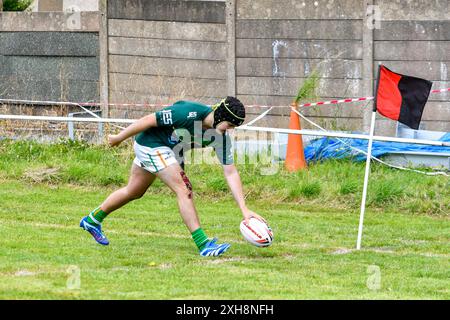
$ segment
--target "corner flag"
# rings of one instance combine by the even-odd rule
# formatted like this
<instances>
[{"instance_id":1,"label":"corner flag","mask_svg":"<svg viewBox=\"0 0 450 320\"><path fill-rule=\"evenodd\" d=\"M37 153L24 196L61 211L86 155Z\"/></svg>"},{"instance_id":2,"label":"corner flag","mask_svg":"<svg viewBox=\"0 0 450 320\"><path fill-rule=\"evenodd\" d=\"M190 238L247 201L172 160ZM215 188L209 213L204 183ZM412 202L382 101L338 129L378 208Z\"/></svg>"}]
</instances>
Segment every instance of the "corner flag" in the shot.
<instances>
[{"instance_id":1,"label":"corner flag","mask_svg":"<svg viewBox=\"0 0 450 320\"><path fill-rule=\"evenodd\" d=\"M379 68L376 98L374 109L382 115L386 117L400 122L415 130L419 129L419 125L422 117L423 111L431 90L432 82L427 80L400 74L393 72L381 64Z\"/></svg>"}]
</instances>

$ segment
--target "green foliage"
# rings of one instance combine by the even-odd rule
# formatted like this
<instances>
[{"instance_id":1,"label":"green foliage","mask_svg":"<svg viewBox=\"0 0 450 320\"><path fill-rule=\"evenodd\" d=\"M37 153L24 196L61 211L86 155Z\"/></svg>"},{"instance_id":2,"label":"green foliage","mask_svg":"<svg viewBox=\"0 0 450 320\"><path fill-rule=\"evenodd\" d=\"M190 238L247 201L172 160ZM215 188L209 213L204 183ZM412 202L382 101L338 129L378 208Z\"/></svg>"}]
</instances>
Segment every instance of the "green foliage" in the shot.
<instances>
[{"instance_id":1,"label":"green foliage","mask_svg":"<svg viewBox=\"0 0 450 320\"><path fill-rule=\"evenodd\" d=\"M297 94L294 100L295 103L299 103L301 101L305 99L310 99L315 98L317 97L316 92L316 90L318 86L320 78L319 77L319 71L315 70L311 72L311 74L304 81Z\"/></svg>"},{"instance_id":2,"label":"green foliage","mask_svg":"<svg viewBox=\"0 0 450 320\"><path fill-rule=\"evenodd\" d=\"M301 189L301 194L308 198L318 197L320 195L321 191L321 185L318 181L315 181L311 182L307 182L301 185L300 191Z\"/></svg>"},{"instance_id":3,"label":"green foliage","mask_svg":"<svg viewBox=\"0 0 450 320\"><path fill-rule=\"evenodd\" d=\"M23 11L29 7L32 2L32 0L3 0L3 11Z\"/></svg>"},{"instance_id":4,"label":"green foliage","mask_svg":"<svg viewBox=\"0 0 450 320\"><path fill-rule=\"evenodd\" d=\"M404 187L400 185L394 181L390 180L385 180L383 181L374 181L371 187L373 189L371 203L381 206L394 202L398 202L404 195Z\"/></svg>"},{"instance_id":5,"label":"green foliage","mask_svg":"<svg viewBox=\"0 0 450 320\"><path fill-rule=\"evenodd\" d=\"M294 186L290 188L289 194L289 198L291 199L308 198L306 199L317 198L320 194L322 189L321 184L320 182L316 181L301 181L301 182Z\"/></svg>"},{"instance_id":6,"label":"green foliage","mask_svg":"<svg viewBox=\"0 0 450 320\"><path fill-rule=\"evenodd\" d=\"M211 178L211 179L207 181L207 187L210 188L211 191L218 192L224 192L228 190L228 187L226 182L224 178L223 180L223 177L218 177L216 178Z\"/></svg>"},{"instance_id":7,"label":"green foliage","mask_svg":"<svg viewBox=\"0 0 450 320\"><path fill-rule=\"evenodd\" d=\"M130 150L128 145L113 149L102 146L98 146L90 145L84 142L63 139L56 143L50 144L43 144L31 141L20 141L4 140L0 142L0 177L5 174L10 177L20 178L33 176L31 180L41 181L33 178L42 174L49 174L49 168L56 168L56 170L50 170L52 175L59 178L57 180L47 177L46 181L58 181L58 183L74 183L88 185L108 185L112 184L116 185L121 184L127 181L127 176L132 159Z\"/></svg>"}]
</instances>

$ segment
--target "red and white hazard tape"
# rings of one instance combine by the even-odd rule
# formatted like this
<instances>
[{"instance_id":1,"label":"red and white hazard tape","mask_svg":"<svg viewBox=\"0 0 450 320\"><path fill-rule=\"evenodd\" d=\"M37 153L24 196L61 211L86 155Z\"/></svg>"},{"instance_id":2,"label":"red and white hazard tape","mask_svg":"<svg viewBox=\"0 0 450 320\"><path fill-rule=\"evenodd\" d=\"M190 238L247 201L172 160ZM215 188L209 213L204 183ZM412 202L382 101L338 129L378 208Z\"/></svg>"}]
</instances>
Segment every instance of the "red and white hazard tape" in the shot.
<instances>
[{"instance_id":1,"label":"red and white hazard tape","mask_svg":"<svg viewBox=\"0 0 450 320\"><path fill-rule=\"evenodd\" d=\"M21 100L15 99L0 99L0 103L28 104L47 105L62 105L85 106L99 106L103 105L102 103L92 102L94 103L85 102L81 103L73 102L49 101ZM306 103L298 105L298 107L310 107L315 106L337 104L357 102L364 101L369 101L374 100L374 97L360 97L358 98L351 98L335 100L323 101L316 102L312 103ZM173 104L161 104L139 103L134 104L132 103L107 103L108 106L135 107L167 107ZM286 105L271 106L267 105L246 105L246 108L256 108L254 107L263 108L286 108ZM432 94L450 92L450 88L443 89L438 89L430 91Z\"/></svg>"},{"instance_id":2,"label":"red and white hazard tape","mask_svg":"<svg viewBox=\"0 0 450 320\"><path fill-rule=\"evenodd\" d=\"M302 104L297 107L307 107L323 105L336 104L346 103L362 101L369 101L374 99L374 97L360 97L362 98L345 99L337 100L323 101L319 102Z\"/></svg>"},{"instance_id":3,"label":"red and white hazard tape","mask_svg":"<svg viewBox=\"0 0 450 320\"><path fill-rule=\"evenodd\" d=\"M447 89L442 89L432 90L431 93L438 93L449 92L450 90L450 88L445 88Z\"/></svg>"}]
</instances>

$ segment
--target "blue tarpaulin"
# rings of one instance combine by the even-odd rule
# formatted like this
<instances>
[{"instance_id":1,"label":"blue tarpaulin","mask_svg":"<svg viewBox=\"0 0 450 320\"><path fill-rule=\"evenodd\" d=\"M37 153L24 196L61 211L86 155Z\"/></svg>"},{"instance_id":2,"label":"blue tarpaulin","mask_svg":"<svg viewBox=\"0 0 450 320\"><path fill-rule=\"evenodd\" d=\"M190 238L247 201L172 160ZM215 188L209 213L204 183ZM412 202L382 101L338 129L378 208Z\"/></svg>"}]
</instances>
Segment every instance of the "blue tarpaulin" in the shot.
<instances>
[{"instance_id":1,"label":"blue tarpaulin","mask_svg":"<svg viewBox=\"0 0 450 320\"><path fill-rule=\"evenodd\" d=\"M353 159L355 161L363 161L366 159L366 155L351 148L353 147L361 150L367 152L368 146L368 140L362 139L334 138L319 138L321 139L314 140L304 149L305 157L308 162L334 158L334 159L349 158ZM421 152L444 153L448 153L450 157L450 147L425 145L406 143L375 141L373 143L372 155L375 157L379 157L392 152ZM441 141L450 142L450 133L447 133L438 140ZM346 141L344 143L338 140Z\"/></svg>"}]
</instances>

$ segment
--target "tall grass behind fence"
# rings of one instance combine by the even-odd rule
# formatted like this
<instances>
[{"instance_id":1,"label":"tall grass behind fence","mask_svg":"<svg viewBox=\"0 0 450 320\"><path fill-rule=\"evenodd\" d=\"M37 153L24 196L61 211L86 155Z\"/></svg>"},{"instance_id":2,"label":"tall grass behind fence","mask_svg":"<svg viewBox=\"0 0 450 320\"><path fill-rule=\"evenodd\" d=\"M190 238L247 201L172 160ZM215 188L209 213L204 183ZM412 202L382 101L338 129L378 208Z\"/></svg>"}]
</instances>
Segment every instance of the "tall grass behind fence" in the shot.
<instances>
[{"instance_id":1,"label":"tall grass behind fence","mask_svg":"<svg viewBox=\"0 0 450 320\"><path fill-rule=\"evenodd\" d=\"M70 184L114 189L127 183L131 163L134 157L130 139L118 148L110 148L104 145L91 145L81 141L63 140L57 143L44 144L33 141L0 140L0 179L25 181L29 183L43 183L53 185ZM360 204L364 171L364 164L351 162L346 160L332 160L311 165L308 170L295 173L286 173L281 165L273 175L263 175L259 164L243 164L238 166L244 186L245 196L248 202L268 203L271 207L281 203L303 208L319 206L329 208L331 215L336 208L357 211ZM372 210L384 211L389 210L417 214L424 214L450 217L450 185L448 177L438 176L426 176L415 173L391 169L378 164L373 164L369 186L368 205ZM231 196L223 176L221 167L217 164L193 164L187 166L186 171L193 183L195 192L200 201L218 201ZM171 193L158 179L148 192L166 194Z\"/></svg>"}]
</instances>

